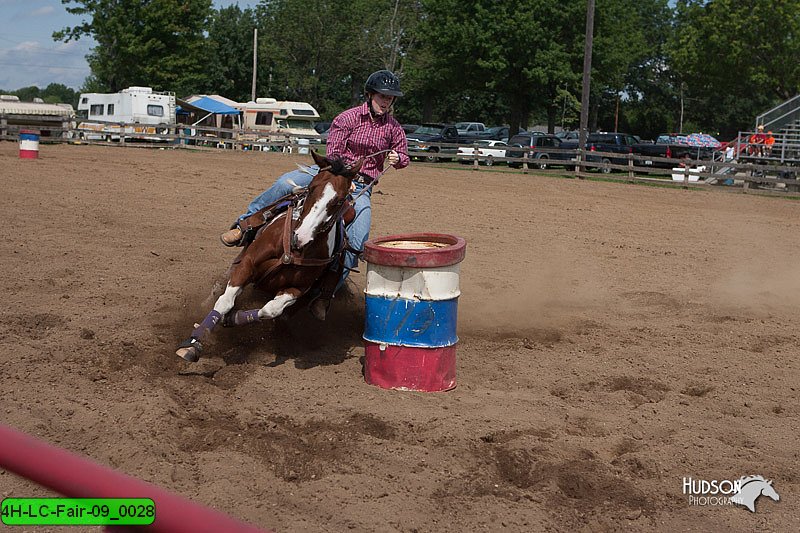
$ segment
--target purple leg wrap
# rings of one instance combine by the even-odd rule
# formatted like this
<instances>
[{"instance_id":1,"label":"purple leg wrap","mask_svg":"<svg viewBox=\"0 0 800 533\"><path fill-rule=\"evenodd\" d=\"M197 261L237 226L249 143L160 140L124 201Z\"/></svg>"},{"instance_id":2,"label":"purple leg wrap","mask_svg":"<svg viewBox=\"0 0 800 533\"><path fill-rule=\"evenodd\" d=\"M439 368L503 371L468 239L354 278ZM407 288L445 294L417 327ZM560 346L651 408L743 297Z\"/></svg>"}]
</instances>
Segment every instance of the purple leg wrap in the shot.
<instances>
[{"instance_id":1,"label":"purple leg wrap","mask_svg":"<svg viewBox=\"0 0 800 533\"><path fill-rule=\"evenodd\" d=\"M258 314L259 310L257 308L252 310L236 311L233 317L232 322L235 326L240 326L254 323L260 321Z\"/></svg>"},{"instance_id":2,"label":"purple leg wrap","mask_svg":"<svg viewBox=\"0 0 800 533\"><path fill-rule=\"evenodd\" d=\"M192 332L191 337L199 340L212 331L219 322L222 317L219 312L212 310L203 320L196 329Z\"/></svg>"}]
</instances>

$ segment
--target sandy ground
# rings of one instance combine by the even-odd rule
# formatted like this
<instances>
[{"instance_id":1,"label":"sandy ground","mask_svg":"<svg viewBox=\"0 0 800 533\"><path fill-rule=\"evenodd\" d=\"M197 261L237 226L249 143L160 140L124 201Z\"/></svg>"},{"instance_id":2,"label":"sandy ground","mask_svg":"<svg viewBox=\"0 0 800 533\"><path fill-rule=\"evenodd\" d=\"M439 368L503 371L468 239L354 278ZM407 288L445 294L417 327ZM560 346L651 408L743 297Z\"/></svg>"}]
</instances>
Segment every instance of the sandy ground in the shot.
<instances>
[{"instance_id":1,"label":"sandy ground","mask_svg":"<svg viewBox=\"0 0 800 533\"><path fill-rule=\"evenodd\" d=\"M363 274L353 275L349 293L335 301L333 318L319 324L301 310L291 320L221 331L198 365L175 358L174 349L209 308L206 298L237 252L220 246L218 236L251 198L282 172L311 158L279 154L156 150L42 145L38 161L18 160L16 143L0 143L1 289L4 295L0 333L0 415L4 423L261 527L287 532L392 531L414 532L491 531L800 531L798 311L800 307L800 203L796 200L568 179L498 170L475 172L463 166L419 164L387 174L374 198L373 236L420 231L454 233L467 239L459 306L458 388L446 393L396 392L369 386L362 378ZM682 491L682 479L735 479L751 473L773 479L780 502L761 496L754 514L741 507L691 506ZM49 492L0 469L0 496L48 496Z\"/></svg>"}]
</instances>

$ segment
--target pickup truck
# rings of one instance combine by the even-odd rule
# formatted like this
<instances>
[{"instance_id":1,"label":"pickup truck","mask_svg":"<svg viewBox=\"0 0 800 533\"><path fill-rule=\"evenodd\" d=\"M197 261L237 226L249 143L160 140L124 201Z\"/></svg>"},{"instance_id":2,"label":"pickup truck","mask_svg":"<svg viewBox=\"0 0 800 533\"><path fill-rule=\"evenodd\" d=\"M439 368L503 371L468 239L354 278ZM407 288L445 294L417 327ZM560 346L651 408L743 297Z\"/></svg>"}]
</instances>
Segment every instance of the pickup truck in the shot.
<instances>
[{"instance_id":1,"label":"pickup truck","mask_svg":"<svg viewBox=\"0 0 800 533\"><path fill-rule=\"evenodd\" d=\"M627 155L634 152L634 148L638 143L637 139L632 135L623 133L610 133L600 132L598 133L591 133L587 135L586 150L593 152L599 152L616 154L620 154L620 158L609 155L595 156L589 153L586 158L586 162L597 162L606 164L627 165ZM577 150L579 141L562 141L560 148L565 149ZM606 173L610 172L611 168L600 168L601 172Z\"/></svg>"},{"instance_id":2,"label":"pickup truck","mask_svg":"<svg viewBox=\"0 0 800 533\"><path fill-rule=\"evenodd\" d=\"M425 156L416 155L412 154L412 157L422 157L426 160L432 162L442 159L455 159L458 152L458 145L469 145L480 139L485 139L489 135L478 132L474 135L458 133L457 125L436 123L425 123L420 126L414 132L406 134L410 152L426 152Z\"/></svg>"},{"instance_id":3,"label":"pickup truck","mask_svg":"<svg viewBox=\"0 0 800 533\"><path fill-rule=\"evenodd\" d=\"M483 123L477 122L459 122L454 125L460 134L472 134L470 135L478 134L486 132L487 128Z\"/></svg>"},{"instance_id":4,"label":"pickup truck","mask_svg":"<svg viewBox=\"0 0 800 533\"><path fill-rule=\"evenodd\" d=\"M646 157L645 159L637 160L635 164L664 168L671 168L675 166L675 162L661 161L654 161L647 158L660 158L677 159L688 158L700 160L703 159L711 159L713 156L713 148L707 147L692 146L685 143L686 136L682 134L661 134L657 136L655 143L651 144L642 143L636 144L633 148L633 153Z\"/></svg>"},{"instance_id":5,"label":"pickup truck","mask_svg":"<svg viewBox=\"0 0 800 533\"><path fill-rule=\"evenodd\" d=\"M459 134L461 144L470 143L479 140L487 140L494 139L494 133L482 123L478 122L460 122L455 124Z\"/></svg>"}]
</instances>

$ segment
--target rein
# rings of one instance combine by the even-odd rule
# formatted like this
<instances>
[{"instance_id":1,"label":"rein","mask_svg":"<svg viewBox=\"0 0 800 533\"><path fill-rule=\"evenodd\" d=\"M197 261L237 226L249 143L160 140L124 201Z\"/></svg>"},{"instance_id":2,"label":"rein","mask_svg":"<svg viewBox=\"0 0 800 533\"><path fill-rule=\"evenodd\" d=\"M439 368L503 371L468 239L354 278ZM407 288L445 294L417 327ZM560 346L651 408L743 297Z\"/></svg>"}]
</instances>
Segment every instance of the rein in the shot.
<instances>
[{"instance_id":1,"label":"rein","mask_svg":"<svg viewBox=\"0 0 800 533\"><path fill-rule=\"evenodd\" d=\"M322 229L324 231L329 231L339 218L343 216L349 206L344 198L340 203L339 207L331 217L329 221L325 223ZM353 205L355 204L356 200L376 185L381 177L389 170L390 166L385 169L359 192L352 200ZM392 149L385 149L368 155L363 158L364 159L372 158L381 154L390 152Z\"/></svg>"},{"instance_id":2,"label":"rein","mask_svg":"<svg viewBox=\"0 0 800 533\"><path fill-rule=\"evenodd\" d=\"M334 252L330 258L320 259L299 257L293 253L292 233L294 229L293 219L294 205L290 204L285 215L285 221L282 236L283 253L279 262L262 275L260 279L264 279L283 265L312 266L324 266L330 264L339 254L341 250ZM317 233L328 233L336 223L343 215L349 206L345 195L336 211ZM358 193L353 199L353 204L360 197L375 186L379 180L391 167L387 167ZM367 155L364 159L371 158L392 150L386 149ZM320 169L320 171L330 170L331 165Z\"/></svg>"}]
</instances>

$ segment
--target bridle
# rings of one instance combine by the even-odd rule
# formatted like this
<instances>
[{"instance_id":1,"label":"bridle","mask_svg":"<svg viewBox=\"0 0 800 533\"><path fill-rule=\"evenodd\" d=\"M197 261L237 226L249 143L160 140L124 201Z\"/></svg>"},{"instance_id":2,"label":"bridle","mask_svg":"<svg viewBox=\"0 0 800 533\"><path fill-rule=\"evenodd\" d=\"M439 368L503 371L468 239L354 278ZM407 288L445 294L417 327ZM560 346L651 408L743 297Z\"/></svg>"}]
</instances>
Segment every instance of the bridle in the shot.
<instances>
[{"instance_id":1,"label":"bridle","mask_svg":"<svg viewBox=\"0 0 800 533\"><path fill-rule=\"evenodd\" d=\"M339 218L343 216L349 206L344 196L339 202L338 208L325 224L320 231L329 231ZM379 180L391 167L387 167L376 177L362 188L356 196L352 198L352 203L355 204L356 200L375 186ZM374 158L378 155L392 151L391 149L380 150L366 156L362 159ZM325 169L320 169L320 171L329 169L331 167L325 167ZM352 168L351 164L348 168Z\"/></svg>"},{"instance_id":2,"label":"bridle","mask_svg":"<svg viewBox=\"0 0 800 533\"><path fill-rule=\"evenodd\" d=\"M293 219L295 205L292 201L288 207L285 216L284 226L281 237L282 248L283 252L278 262L261 275L260 280L265 279L280 267L289 265L306 266L325 266L334 261L347 246L346 242L328 258L323 259L298 257L295 253L296 249L293 236L295 227ZM329 232L344 214L349 206L346 201L347 193L339 202L335 212L316 234ZM353 204L361 196L374 187L382 176L388 171L388 167L363 188L353 199ZM392 151L388 149L375 152L361 159L371 158ZM331 165L319 169L318 173L324 171L331 170ZM350 165L347 169L352 169L354 165Z\"/></svg>"},{"instance_id":3,"label":"bridle","mask_svg":"<svg viewBox=\"0 0 800 533\"><path fill-rule=\"evenodd\" d=\"M283 252L280 263L284 265L293 264L303 266L320 266L328 264L341 252L335 252L330 258L322 259L297 257L294 253L296 249L293 236L294 226L293 221L294 205L290 204L288 208L282 236ZM336 209L327 221L317 230L316 234L323 234L329 232L350 206L346 194L337 203ZM361 196L373 188L390 167L386 167L380 174L364 187L352 200L352 204ZM369 154L361 160L371 158L384 153L388 153L392 149L386 149ZM319 169L318 173L332 169L330 165ZM352 169L354 165L350 165L346 169Z\"/></svg>"}]
</instances>

